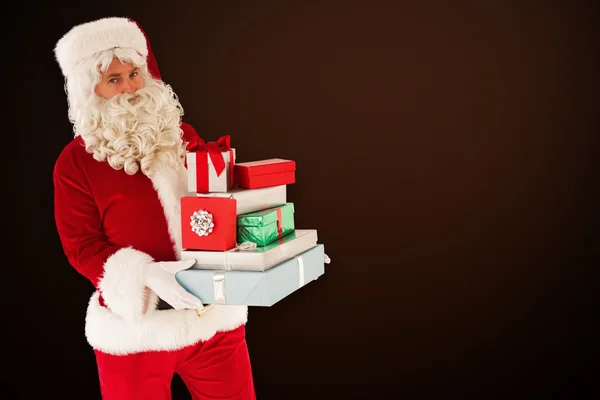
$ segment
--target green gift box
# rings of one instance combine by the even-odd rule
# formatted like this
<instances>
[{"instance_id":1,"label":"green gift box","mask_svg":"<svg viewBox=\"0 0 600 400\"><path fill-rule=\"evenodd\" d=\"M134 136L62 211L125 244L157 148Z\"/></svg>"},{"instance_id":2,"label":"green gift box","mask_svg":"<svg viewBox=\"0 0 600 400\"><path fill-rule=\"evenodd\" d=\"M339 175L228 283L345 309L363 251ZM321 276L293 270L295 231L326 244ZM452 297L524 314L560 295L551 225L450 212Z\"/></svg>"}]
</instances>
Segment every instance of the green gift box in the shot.
<instances>
[{"instance_id":1,"label":"green gift box","mask_svg":"<svg viewBox=\"0 0 600 400\"><path fill-rule=\"evenodd\" d=\"M259 246L266 246L294 231L295 227L294 220L294 207L293 203L286 203L279 206L273 207L258 211L244 214L237 216L237 243L252 242Z\"/></svg>"}]
</instances>

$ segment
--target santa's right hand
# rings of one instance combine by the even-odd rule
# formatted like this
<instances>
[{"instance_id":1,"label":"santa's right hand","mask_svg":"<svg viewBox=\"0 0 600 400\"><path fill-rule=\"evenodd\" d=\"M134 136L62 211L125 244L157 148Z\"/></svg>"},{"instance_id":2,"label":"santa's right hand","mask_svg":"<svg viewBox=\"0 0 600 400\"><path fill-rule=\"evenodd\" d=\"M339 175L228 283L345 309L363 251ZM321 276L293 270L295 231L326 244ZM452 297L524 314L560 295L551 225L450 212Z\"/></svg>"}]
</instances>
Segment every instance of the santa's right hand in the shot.
<instances>
[{"instance_id":1,"label":"santa's right hand","mask_svg":"<svg viewBox=\"0 0 600 400\"><path fill-rule=\"evenodd\" d=\"M190 268L195 262L195 260L190 260L165 262L154 262L147 265L144 270L144 278L146 286L156 293L156 295L173 307L175 310L192 309L201 309L204 307L200 299L199 299L184 289L176 280L175 275L178 271L184 270Z\"/></svg>"}]
</instances>

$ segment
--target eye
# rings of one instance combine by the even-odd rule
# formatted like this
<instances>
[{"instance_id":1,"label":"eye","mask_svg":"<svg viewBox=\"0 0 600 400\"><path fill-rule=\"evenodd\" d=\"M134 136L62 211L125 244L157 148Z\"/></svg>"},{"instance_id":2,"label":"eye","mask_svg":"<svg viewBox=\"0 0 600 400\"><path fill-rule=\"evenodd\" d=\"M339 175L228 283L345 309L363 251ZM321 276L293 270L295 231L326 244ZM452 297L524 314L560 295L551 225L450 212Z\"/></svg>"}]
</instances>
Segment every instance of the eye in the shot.
<instances>
[{"instance_id":1,"label":"eye","mask_svg":"<svg viewBox=\"0 0 600 400\"><path fill-rule=\"evenodd\" d=\"M135 77L139 75L139 73L140 72L136 71L134 72L129 76L134 77Z\"/></svg>"},{"instance_id":2,"label":"eye","mask_svg":"<svg viewBox=\"0 0 600 400\"><path fill-rule=\"evenodd\" d=\"M118 79L119 78L113 78L108 81L109 84L117 83Z\"/></svg>"}]
</instances>

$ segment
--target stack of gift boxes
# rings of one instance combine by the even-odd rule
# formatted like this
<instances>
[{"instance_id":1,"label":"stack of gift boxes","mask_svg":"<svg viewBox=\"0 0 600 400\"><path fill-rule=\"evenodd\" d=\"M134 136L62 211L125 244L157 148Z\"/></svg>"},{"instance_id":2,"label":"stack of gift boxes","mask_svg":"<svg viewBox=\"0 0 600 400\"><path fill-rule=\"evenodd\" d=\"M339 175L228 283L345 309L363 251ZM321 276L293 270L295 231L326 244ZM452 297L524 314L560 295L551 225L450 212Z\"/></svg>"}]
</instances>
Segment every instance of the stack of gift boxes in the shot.
<instances>
[{"instance_id":1,"label":"stack of gift boxes","mask_svg":"<svg viewBox=\"0 0 600 400\"><path fill-rule=\"evenodd\" d=\"M287 201L287 185L295 183L296 162L277 158L240 163L236 163L236 150L230 147L229 136L225 136L214 142L204 143L186 155L188 186L188 194L181 198L182 259L195 259L195 263L190 269L178 272L175 277L185 289L201 299L204 304L230 304L256 306L271 306L324 273L324 264L328 261L323 245L317 243L317 231L313 229L295 229L294 203Z\"/></svg>"}]
</instances>

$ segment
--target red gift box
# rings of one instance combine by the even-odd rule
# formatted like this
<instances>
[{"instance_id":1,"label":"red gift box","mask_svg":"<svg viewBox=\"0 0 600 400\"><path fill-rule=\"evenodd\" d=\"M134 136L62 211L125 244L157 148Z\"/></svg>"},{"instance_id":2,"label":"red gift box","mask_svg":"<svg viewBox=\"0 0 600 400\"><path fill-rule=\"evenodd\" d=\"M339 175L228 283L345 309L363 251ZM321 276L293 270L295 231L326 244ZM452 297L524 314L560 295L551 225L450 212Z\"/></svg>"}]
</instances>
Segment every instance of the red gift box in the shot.
<instances>
[{"instance_id":1,"label":"red gift box","mask_svg":"<svg viewBox=\"0 0 600 400\"><path fill-rule=\"evenodd\" d=\"M250 189L254 189L295 183L295 172L296 166L295 161L277 158L269 159L235 164L234 168L235 174L235 184L240 187Z\"/></svg>"},{"instance_id":2,"label":"red gift box","mask_svg":"<svg viewBox=\"0 0 600 400\"><path fill-rule=\"evenodd\" d=\"M236 247L236 200L229 198L212 197L182 196L181 202L182 249L186 250L203 250L226 251Z\"/></svg>"}]
</instances>

